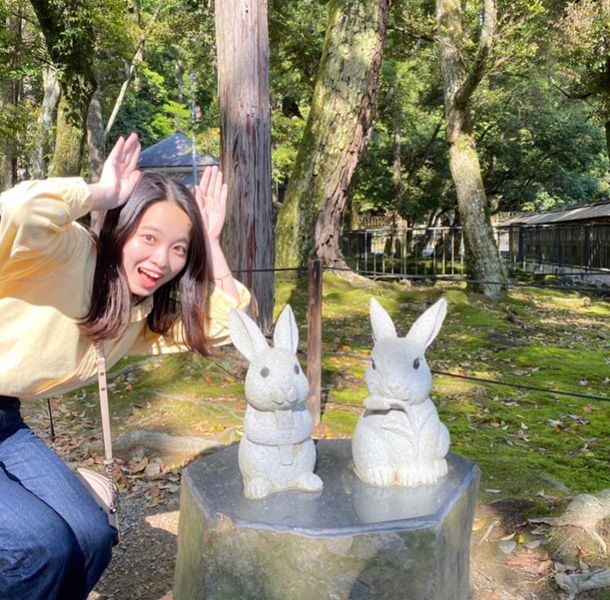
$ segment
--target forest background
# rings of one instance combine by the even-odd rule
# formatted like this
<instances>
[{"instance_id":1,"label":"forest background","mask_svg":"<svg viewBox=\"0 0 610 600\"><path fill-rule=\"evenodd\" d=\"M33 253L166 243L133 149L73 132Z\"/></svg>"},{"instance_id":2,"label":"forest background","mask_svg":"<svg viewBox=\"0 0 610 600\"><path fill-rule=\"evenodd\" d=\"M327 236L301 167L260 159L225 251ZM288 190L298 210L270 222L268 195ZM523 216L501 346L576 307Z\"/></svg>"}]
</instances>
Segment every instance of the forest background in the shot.
<instances>
[{"instance_id":1,"label":"forest background","mask_svg":"<svg viewBox=\"0 0 610 600\"><path fill-rule=\"evenodd\" d=\"M57 173L58 131L63 116L58 84L74 78L78 87L95 86L87 121L89 145L80 171L87 177L99 169L100 157L92 140L103 138L102 149L110 148L119 135L137 130L145 148L180 130L196 136L200 151L218 156L220 140L213 5L191 0L0 0L0 184L4 190L22 179ZM586 0L572 3L559 0L509 0L498 6L495 44L486 75L473 95L474 132L490 211L547 209L594 201L608 194L608 141L610 137L610 12L608 0ZM441 73L433 1L398 0L392 3L372 125L350 189L347 215L361 211L396 212L410 223L453 224L456 219L456 198L448 162ZM272 142L272 177L276 198L291 175L310 108L331 4L323 0L268 1ZM462 4L464 53L475 52L480 35L481 3L469 1ZM71 95L66 85L61 96Z\"/></svg>"}]
</instances>

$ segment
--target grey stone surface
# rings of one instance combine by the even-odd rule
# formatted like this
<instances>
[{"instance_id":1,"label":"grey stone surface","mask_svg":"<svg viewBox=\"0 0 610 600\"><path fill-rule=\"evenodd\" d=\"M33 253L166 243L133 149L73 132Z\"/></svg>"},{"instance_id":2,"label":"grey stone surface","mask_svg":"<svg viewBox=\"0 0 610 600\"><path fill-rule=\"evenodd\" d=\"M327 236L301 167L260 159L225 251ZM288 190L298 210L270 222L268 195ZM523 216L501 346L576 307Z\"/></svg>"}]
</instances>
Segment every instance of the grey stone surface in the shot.
<instances>
[{"instance_id":1,"label":"grey stone surface","mask_svg":"<svg viewBox=\"0 0 610 600\"><path fill-rule=\"evenodd\" d=\"M297 491L282 492L263 500L247 500L243 494L243 485L237 463L237 446L225 448L190 465L183 473L177 561L174 600L274 599L291 600L331 599L375 600L467 600L469 593L469 546L480 472L473 462L450 453L447 457L448 473L435 486L371 488L354 474L349 440L323 440L317 443L318 462L316 472L324 482L324 491L314 494Z\"/></svg>"}]
</instances>

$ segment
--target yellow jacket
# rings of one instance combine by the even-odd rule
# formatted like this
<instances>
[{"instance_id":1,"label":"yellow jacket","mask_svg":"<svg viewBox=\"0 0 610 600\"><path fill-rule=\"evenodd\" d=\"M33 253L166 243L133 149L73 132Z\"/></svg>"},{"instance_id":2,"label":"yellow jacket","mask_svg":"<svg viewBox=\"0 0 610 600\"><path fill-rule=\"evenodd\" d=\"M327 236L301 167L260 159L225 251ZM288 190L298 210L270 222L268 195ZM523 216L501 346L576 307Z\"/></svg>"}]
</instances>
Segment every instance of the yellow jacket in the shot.
<instances>
[{"instance_id":1,"label":"yellow jacket","mask_svg":"<svg viewBox=\"0 0 610 600\"><path fill-rule=\"evenodd\" d=\"M91 211L91 198L87 185L80 177L23 182L0 196L0 395L16 396L24 399L41 398L70 391L93 382L97 376L97 358L95 345L82 336L75 320L88 313L96 259L96 251L90 234L75 220ZM122 338L103 342L109 369L126 355L158 354L185 351L186 347L145 329L146 318L152 307L152 296L134 308L129 329ZM229 343L228 315L231 308L246 308L251 296L244 286L236 282L241 296L239 302L215 287L211 290L208 334L214 345ZM172 338L182 340L179 322Z\"/></svg>"}]
</instances>

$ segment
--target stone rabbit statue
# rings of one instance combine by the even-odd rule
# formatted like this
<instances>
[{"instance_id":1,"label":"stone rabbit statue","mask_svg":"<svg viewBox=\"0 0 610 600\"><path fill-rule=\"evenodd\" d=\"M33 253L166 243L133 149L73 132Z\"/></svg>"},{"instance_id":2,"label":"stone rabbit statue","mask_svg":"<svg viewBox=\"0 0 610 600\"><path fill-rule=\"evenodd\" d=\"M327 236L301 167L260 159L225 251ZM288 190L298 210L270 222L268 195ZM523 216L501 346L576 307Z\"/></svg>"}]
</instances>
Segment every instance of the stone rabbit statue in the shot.
<instances>
[{"instance_id":1,"label":"stone rabbit statue","mask_svg":"<svg viewBox=\"0 0 610 600\"><path fill-rule=\"evenodd\" d=\"M352 451L356 474L367 484L383 487L394 485L411 486L434 484L447 473L446 455L449 448L449 432L440 421L435 407L429 397L432 387L432 376L424 356L425 350L437 336L446 315L447 305L445 299L440 299L417 319L405 338L398 338L392 319L373 297L371 301L371 319L374 341L374 346L366 372L366 380L370 395L365 402L365 410L358 423L352 439Z\"/></svg>"},{"instance_id":2,"label":"stone rabbit statue","mask_svg":"<svg viewBox=\"0 0 610 600\"><path fill-rule=\"evenodd\" d=\"M243 312L233 309L230 314L229 325L231 338L235 346L250 362L245 381L245 392L247 403L244 426L244 435L239 446L239 465L244 481L244 492L247 499L262 499L277 491L295 489L315 492L323 489L322 480L313 472L316 461L316 449L311 437L313 422L305 403L309 394L309 385L297 359L298 331L292 310L288 304L278 319L274 333L274 347L270 348L264 336L254 321Z\"/></svg>"}]
</instances>

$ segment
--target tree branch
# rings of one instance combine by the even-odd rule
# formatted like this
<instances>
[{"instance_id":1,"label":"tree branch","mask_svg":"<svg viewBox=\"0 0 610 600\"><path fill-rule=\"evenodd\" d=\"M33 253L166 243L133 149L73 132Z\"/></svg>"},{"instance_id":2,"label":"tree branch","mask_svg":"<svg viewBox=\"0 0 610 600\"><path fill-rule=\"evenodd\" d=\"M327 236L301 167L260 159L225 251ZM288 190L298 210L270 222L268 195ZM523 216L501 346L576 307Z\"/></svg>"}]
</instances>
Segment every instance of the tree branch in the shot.
<instances>
[{"instance_id":1,"label":"tree branch","mask_svg":"<svg viewBox=\"0 0 610 600\"><path fill-rule=\"evenodd\" d=\"M152 27L156 21L159 15L163 5L163 0L160 0L145 33L139 42L137 50L131 62L127 77L123 83L120 91L104 131L104 138L107 137L115 121L126 95L128 87L136 67L142 58L145 43L148 39L152 30Z\"/></svg>"},{"instance_id":2,"label":"tree branch","mask_svg":"<svg viewBox=\"0 0 610 600\"><path fill-rule=\"evenodd\" d=\"M488 60L492 52L497 23L497 9L496 0L484 0L481 34L475 58L474 63L467 76L457 92L455 98L456 105L460 107L465 107L474 92L486 73L488 65Z\"/></svg>"}]
</instances>

